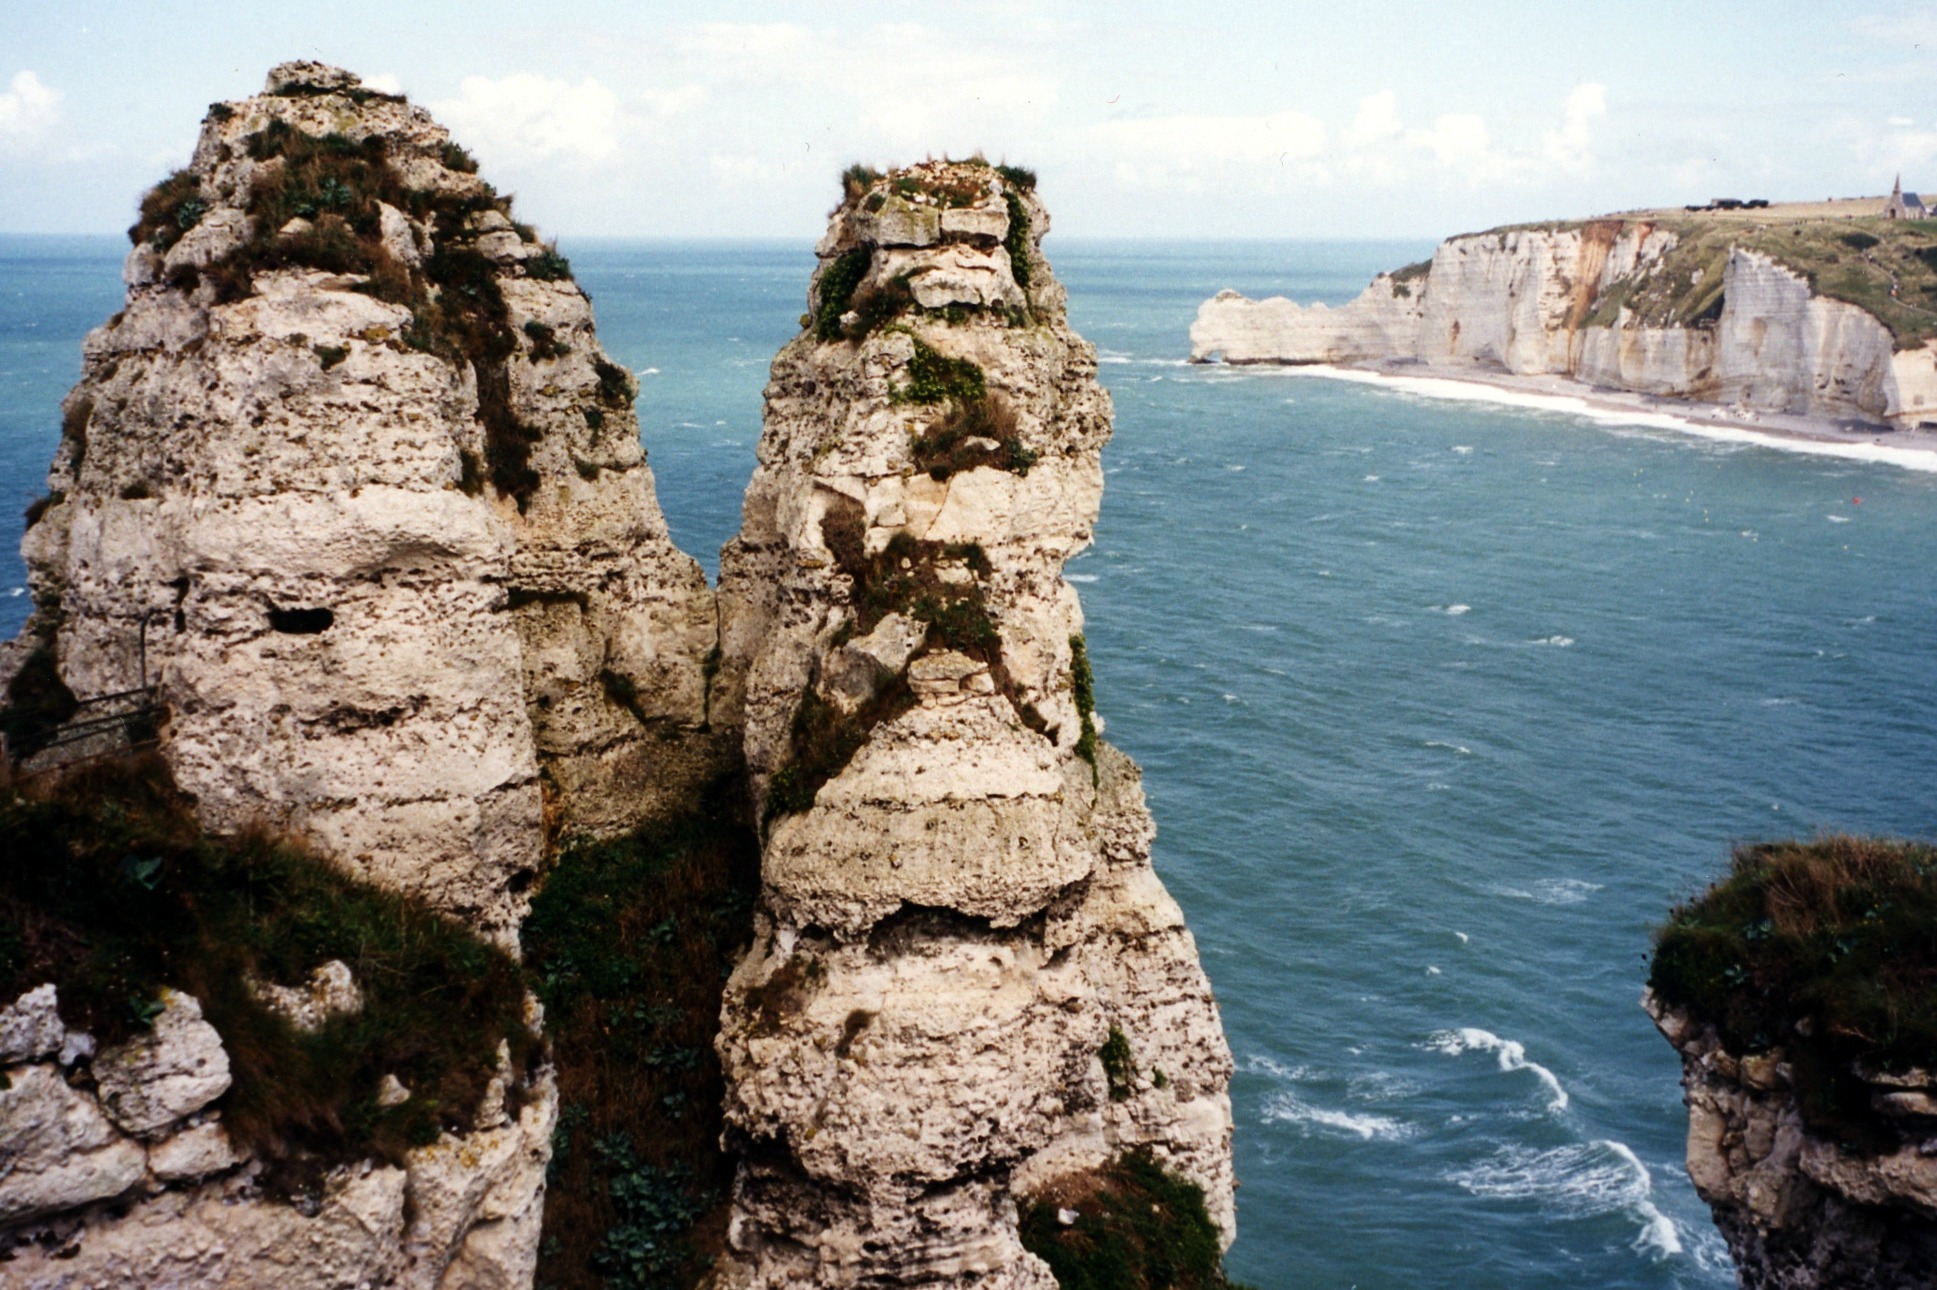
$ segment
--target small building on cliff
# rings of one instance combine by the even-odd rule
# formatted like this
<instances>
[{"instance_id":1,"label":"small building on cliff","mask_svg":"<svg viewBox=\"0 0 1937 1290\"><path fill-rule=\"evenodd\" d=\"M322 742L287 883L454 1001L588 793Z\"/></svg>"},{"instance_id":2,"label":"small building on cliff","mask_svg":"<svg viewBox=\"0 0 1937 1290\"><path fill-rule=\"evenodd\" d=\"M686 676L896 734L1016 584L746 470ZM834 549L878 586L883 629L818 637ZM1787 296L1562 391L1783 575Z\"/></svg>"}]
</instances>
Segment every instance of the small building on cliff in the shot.
<instances>
[{"instance_id":1,"label":"small building on cliff","mask_svg":"<svg viewBox=\"0 0 1937 1290\"><path fill-rule=\"evenodd\" d=\"M1931 212L1916 192L1905 193L1902 189L1900 174L1894 182L1892 192L1886 203L1883 215L1885 219L1922 219L1930 217Z\"/></svg>"}]
</instances>

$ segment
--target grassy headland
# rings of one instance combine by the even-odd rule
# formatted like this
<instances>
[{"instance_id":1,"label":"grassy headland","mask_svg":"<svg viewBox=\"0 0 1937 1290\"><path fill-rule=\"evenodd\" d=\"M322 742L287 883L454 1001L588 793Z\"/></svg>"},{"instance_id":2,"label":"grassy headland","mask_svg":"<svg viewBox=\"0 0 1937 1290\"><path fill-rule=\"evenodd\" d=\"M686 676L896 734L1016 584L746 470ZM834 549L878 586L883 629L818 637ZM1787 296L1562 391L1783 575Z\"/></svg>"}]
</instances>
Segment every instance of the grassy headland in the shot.
<instances>
[{"instance_id":1,"label":"grassy headland","mask_svg":"<svg viewBox=\"0 0 1937 1290\"><path fill-rule=\"evenodd\" d=\"M1871 1121L1868 1084L1855 1074L1856 1065L1891 1071L1937 1068L1937 848L1922 843L1835 836L1808 842L1781 842L1737 849L1730 874L1698 897L1677 907L1657 936L1649 983L1659 1000L1716 1026L1725 1045L1737 1055L1783 1049L1804 1114L1812 1123L1837 1132L1866 1129Z\"/></svg>"}]
</instances>

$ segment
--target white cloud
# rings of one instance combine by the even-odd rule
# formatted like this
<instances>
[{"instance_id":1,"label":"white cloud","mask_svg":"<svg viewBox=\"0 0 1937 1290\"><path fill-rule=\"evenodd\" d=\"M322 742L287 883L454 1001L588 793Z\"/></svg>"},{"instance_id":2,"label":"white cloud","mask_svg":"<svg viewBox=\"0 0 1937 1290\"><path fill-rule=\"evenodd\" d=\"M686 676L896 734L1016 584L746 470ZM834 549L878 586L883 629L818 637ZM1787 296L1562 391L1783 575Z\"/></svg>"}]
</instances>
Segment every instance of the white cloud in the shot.
<instances>
[{"instance_id":1,"label":"white cloud","mask_svg":"<svg viewBox=\"0 0 1937 1290\"><path fill-rule=\"evenodd\" d=\"M1406 142L1414 148L1430 153L1441 166L1464 171L1473 179L1497 178L1505 160L1492 152L1485 120L1477 114L1456 113L1438 116L1430 128L1409 130L1405 135Z\"/></svg>"},{"instance_id":2,"label":"white cloud","mask_svg":"<svg viewBox=\"0 0 1937 1290\"><path fill-rule=\"evenodd\" d=\"M1893 127L1908 127L1916 124L1912 118L1899 116L1890 117L1888 124Z\"/></svg>"},{"instance_id":3,"label":"white cloud","mask_svg":"<svg viewBox=\"0 0 1937 1290\"><path fill-rule=\"evenodd\" d=\"M1324 177L1309 162L1325 153L1326 126L1314 116L1288 110L1258 117L1183 115L1110 121L1089 128L1085 133L1086 146L1114 160L1114 170L1120 181L1137 187L1198 189L1206 177L1232 170L1293 170L1300 178L1322 181Z\"/></svg>"},{"instance_id":4,"label":"white cloud","mask_svg":"<svg viewBox=\"0 0 1937 1290\"><path fill-rule=\"evenodd\" d=\"M811 29L794 23L713 23L685 27L673 37L670 64L678 78L709 86L773 89L805 90L819 100L801 118L843 123L843 147L877 151L873 161L905 161L934 150L992 150L1031 138L1057 100L1061 78L1025 47L999 38L981 38L962 30L905 22L876 24L858 32ZM798 139L790 138L773 146L793 148ZM814 102L791 92L790 103Z\"/></svg>"},{"instance_id":5,"label":"white cloud","mask_svg":"<svg viewBox=\"0 0 1937 1290\"><path fill-rule=\"evenodd\" d=\"M1395 92L1387 88L1361 100L1354 121L1341 133L1341 142L1349 149L1363 149L1383 142L1401 134L1403 129L1397 113L1397 100Z\"/></svg>"},{"instance_id":6,"label":"white cloud","mask_svg":"<svg viewBox=\"0 0 1937 1290\"><path fill-rule=\"evenodd\" d=\"M1564 170L1579 171L1592 166L1592 135L1595 122L1606 115L1606 86L1600 83L1588 82L1577 86L1570 94L1565 105L1562 124L1558 129L1547 131L1544 137L1545 153L1550 161Z\"/></svg>"},{"instance_id":7,"label":"white cloud","mask_svg":"<svg viewBox=\"0 0 1937 1290\"><path fill-rule=\"evenodd\" d=\"M562 158L590 161L606 161L619 152L622 114L620 98L593 78L575 84L523 71L495 81L473 75L460 82L460 97L431 104L432 113L452 128L454 136L494 164L511 165Z\"/></svg>"},{"instance_id":8,"label":"white cloud","mask_svg":"<svg viewBox=\"0 0 1937 1290\"><path fill-rule=\"evenodd\" d=\"M60 93L44 85L32 70L22 70L13 77L7 92L0 94L0 141L24 142L44 133L58 121Z\"/></svg>"},{"instance_id":9,"label":"white cloud","mask_svg":"<svg viewBox=\"0 0 1937 1290\"><path fill-rule=\"evenodd\" d=\"M395 73L384 73L360 78L365 87L387 94L400 94L404 92L401 79Z\"/></svg>"}]
</instances>

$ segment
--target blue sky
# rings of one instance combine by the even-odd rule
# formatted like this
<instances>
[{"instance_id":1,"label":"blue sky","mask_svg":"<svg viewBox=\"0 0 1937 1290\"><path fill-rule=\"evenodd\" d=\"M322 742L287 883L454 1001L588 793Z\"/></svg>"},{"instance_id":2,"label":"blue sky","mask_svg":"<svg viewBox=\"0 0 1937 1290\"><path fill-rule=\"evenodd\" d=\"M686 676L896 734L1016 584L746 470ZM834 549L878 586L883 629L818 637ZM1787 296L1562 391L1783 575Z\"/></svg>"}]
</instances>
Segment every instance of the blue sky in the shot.
<instances>
[{"instance_id":1,"label":"blue sky","mask_svg":"<svg viewBox=\"0 0 1937 1290\"><path fill-rule=\"evenodd\" d=\"M1803 198L1883 192L1899 168L1908 186L1937 188L1937 4L1853 0L1399 3L1394 0L1045 4L990 0L807 0L801 4L329 1L307 4L0 1L0 232L105 232L126 226L140 190L186 159L207 103L254 93L270 64L299 56L335 62L433 109L541 227L568 236L814 236L845 166L981 151L1036 167L1060 232L1086 236L1437 237L1494 224L1734 195Z\"/></svg>"}]
</instances>

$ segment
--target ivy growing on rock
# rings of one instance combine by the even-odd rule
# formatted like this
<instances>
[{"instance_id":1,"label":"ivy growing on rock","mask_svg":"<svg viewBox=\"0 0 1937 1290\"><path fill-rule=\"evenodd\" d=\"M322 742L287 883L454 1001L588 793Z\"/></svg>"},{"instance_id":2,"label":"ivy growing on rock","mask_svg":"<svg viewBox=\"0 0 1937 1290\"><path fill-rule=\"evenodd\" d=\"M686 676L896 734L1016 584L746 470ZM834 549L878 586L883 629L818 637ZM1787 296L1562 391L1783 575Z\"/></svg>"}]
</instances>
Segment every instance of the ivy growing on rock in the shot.
<instances>
[{"instance_id":1,"label":"ivy growing on rock","mask_svg":"<svg viewBox=\"0 0 1937 1290\"><path fill-rule=\"evenodd\" d=\"M730 780L709 788L694 814L614 839L569 842L540 886L522 933L526 961L546 1010L562 1105L544 1217L536 1284L558 1290L690 1286L722 1246L733 1161L720 1147L723 1080L713 1045L726 975L751 936L751 911L759 888L758 849L744 814L743 785Z\"/></svg>"}]
</instances>

